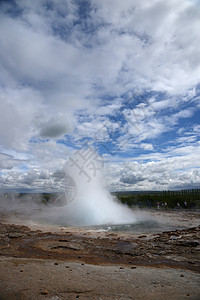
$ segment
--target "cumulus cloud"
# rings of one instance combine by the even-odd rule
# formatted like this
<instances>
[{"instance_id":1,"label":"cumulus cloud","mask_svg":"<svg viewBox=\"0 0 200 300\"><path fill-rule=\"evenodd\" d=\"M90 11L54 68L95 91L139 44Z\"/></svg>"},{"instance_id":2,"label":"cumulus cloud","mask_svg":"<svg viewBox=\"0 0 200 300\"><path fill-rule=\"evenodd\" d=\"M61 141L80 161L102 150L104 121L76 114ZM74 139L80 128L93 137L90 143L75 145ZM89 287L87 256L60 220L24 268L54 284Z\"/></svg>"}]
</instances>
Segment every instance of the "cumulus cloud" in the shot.
<instances>
[{"instance_id":1,"label":"cumulus cloud","mask_svg":"<svg viewBox=\"0 0 200 300\"><path fill-rule=\"evenodd\" d=\"M108 177L107 182L108 186L112 187L111 190L118 190L122 189L127 190L162 190L184 188L191 188L198 187L200 178L200 171L199 173L200 164L198 159L200 151L199 146L192 146L194 147L175 148L163 153L158 153L142 155L136 158L139 161L134 161L133 159L129 159L128 163L119 163L118 161L110 163L107 170ZM116 178L113 178L113 174L115 174Z\"/></svg>"},{"instance_id":2,"label":"cumulus cloud","mask_svg":"<svg viewBox=\"0 0 200 300\"><path fill-rule=\"evenodd\" d=\"M16 165L17 165L18 162L19 164L19 161L14 160L14 158L10 155L0 153L0 169L5 169L7 170L11 169Z\"/></svg>"},{"instance_id":3,"label":"cumulus cloud","mask_svg":"<svg viewBox=\"0 0 200 300\"><path fill-rule=\"evenodd\" d=\"M22 0L18 1L0 1L0 42L0 147L1 187L49 188L55 180L56 170L61 169L73 150L85 143L86 138L107 159L110 188L158 189L162 187L171 188L178 186L194 184L198 181L198 163L194 163L190 152L195 151L199 154L199 121L197 116L200 108L199 102L200 90L200 55L198 50L200 38L200 8L198 2L188 0L150 1L128 0L122 1L118 0L64 1L41 1ZM123 169L123 163L132 158L139 162L137 170L127 169L119 173L110 152L115 152L119 166ZM175 171L175 166L172 161L179 161L180 156L184 164L188 161L187 166L182 173ZM104 151L100 150L98 143L104 143ZM161 167L161 157L167 165Z\"/></svg>"}]
</instances>

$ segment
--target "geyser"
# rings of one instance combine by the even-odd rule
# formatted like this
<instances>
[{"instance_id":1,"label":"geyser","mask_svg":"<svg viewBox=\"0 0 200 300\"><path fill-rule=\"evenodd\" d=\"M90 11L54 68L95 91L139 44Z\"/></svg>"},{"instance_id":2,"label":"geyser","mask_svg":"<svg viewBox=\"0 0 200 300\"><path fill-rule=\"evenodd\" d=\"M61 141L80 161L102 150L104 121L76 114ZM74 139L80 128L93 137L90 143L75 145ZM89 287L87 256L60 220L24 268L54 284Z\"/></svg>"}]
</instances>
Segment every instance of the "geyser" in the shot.
<instances>
[{"instance_id":1,"label":"geyser","mask_svg":"<svg viewBox=\"0 0 200 300\"><path fill-rule=\"evenodd\" d=\"M96 155L95 156L96 159L90 163L76 158L76 154L81 154L77 151L64 166L64 170L67 176L71 176L76 184L77 192L73 201L64 207L60 208L55 208L60 216L60 220L63 225L65 221L67 225L85 225L118 224L128 224L136 222L136 218L132 210L118 202L105 188L100 164ZM83 157L83 155L79 157Z\"/></svg>"},{"instance_id":2,"label":"geyser","mask_svg":"<svg viewBox=\"0 0 200 300\"><path fill-rule=\"evenodd\" d=\"M0 208L1 210L15 213L25 221L31 223L33 222L47 224L53 224L65 226L78 226L101 225L133 224L141 220L141 214L135 213L126 206L119 203L115 197L110 194L105 187L100 163L98 163L99 158L93 153L89 153L89 156L85 156L85 150L81 150L81 152L77 151L75 153L68 161L63 168L65 175L62 181L58 183L59 187L54 188L61 188L60 194L55 197L55 193L45 205L41 194L26 194L18 196L16 193L13 197L0 196ZM77 156L81 156L82 160L78 160Z\"/></svg>"}]
</instances>

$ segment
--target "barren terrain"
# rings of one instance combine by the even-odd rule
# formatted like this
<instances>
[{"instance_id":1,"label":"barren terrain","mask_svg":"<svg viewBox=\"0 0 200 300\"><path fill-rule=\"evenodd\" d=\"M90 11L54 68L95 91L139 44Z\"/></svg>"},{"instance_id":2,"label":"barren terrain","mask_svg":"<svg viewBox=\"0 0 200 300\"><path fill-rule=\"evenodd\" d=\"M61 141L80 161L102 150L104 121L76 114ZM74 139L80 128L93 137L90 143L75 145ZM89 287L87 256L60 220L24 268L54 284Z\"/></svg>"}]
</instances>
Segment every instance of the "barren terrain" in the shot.
<instances>
[{"instance_id":1,"label":"barren terrain","mask_svg":"<svg viewBox=\"0 0 200 300\"><path fill-rule=\"evenodd\" d=\"M0 299L49 299L53 300L64 299L182 299L200 299L200 230L199 221L200 211L178 211L158 212L152 211L150 216L159 221L163 221L166 225L172 223L180 229L151 234L145 234L102 232L91 231L81 228L40 226L39 224L32 224L31 226L19 225L19 218L15 217L11 223L11 216L1 215L0 237L1 235L0 250Z\"/></svg>"}]
</instances>

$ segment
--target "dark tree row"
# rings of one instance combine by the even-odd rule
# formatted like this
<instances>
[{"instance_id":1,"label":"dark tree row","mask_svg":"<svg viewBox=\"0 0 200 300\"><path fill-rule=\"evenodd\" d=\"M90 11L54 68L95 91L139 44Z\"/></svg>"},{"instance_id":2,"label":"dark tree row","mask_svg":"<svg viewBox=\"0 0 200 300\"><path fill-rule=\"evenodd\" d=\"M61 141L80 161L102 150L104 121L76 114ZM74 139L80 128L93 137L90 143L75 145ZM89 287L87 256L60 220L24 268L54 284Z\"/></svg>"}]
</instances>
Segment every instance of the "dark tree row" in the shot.
<instances>
[{"instance_id":1,"label":"dark tree row","mask_svg":"<svg viewBox=\"0 0 200 300\"><path fill-rule=\"evenodd\" d=\"M149 208L153 207L157 207L158 203L160 208L188 208L200 208L200 189L192 189L190 190L171 191L153 192L143 192L145 193L140 192L136 193L136 192L131 193L131 192L126 193L126 192L115 193L115 194L120 201L130 206L148 207Z\"/></svg>"}]
</instances>

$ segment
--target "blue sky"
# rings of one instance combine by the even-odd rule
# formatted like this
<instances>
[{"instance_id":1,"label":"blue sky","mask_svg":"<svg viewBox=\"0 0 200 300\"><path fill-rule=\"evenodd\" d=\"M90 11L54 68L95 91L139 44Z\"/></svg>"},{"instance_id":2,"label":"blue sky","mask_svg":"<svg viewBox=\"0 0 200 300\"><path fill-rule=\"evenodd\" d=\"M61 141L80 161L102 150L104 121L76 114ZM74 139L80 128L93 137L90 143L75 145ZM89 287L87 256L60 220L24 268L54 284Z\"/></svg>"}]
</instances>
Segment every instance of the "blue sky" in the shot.
<instances>
[{"instance_id":1,"label":"blue sky","mask_svg":"<svg viewBox=\"0 0 200 300\"><path fill-rule=\"evenodd\" d=\"M1 1L0 7L0 186L2 190L10 189L41 190L47 191L54 187L59 189L58 174L74 151L83 148L87 143L100 155L104 162L103 174L108 190L157 190L195 188L199 187L200 179L200 53L199 49L200 39L200 2L190 0L156 0L148 1L131 0L49 1L15 0L17 1Z\"/></svg>"}]
</instances>

